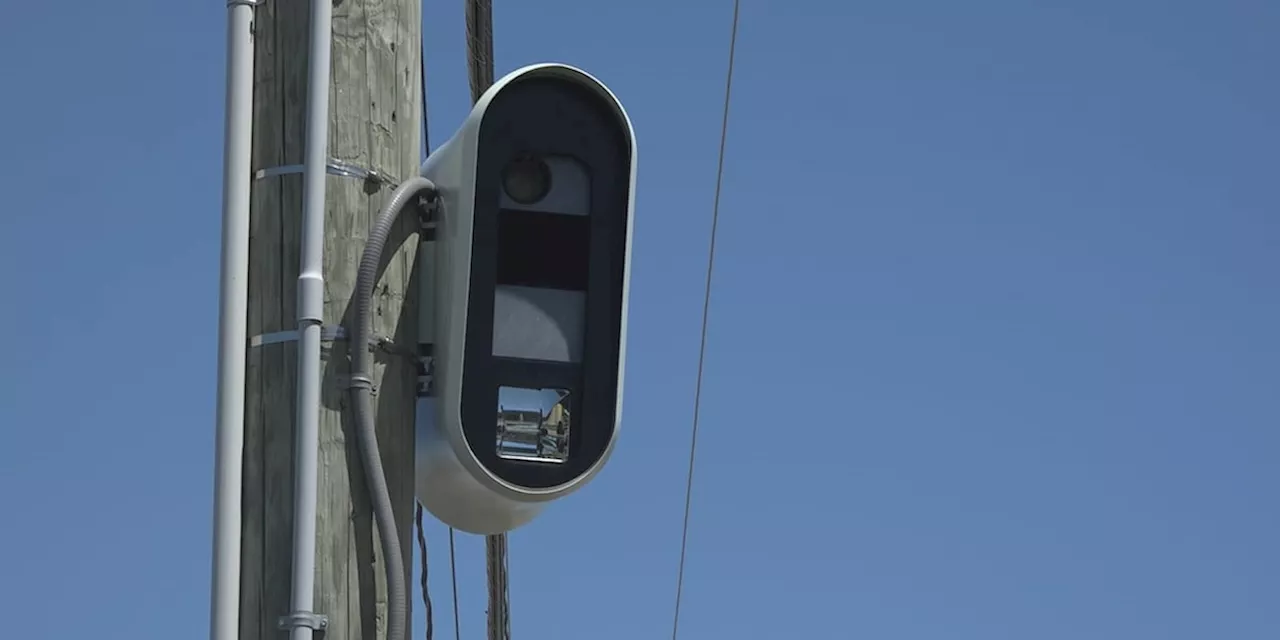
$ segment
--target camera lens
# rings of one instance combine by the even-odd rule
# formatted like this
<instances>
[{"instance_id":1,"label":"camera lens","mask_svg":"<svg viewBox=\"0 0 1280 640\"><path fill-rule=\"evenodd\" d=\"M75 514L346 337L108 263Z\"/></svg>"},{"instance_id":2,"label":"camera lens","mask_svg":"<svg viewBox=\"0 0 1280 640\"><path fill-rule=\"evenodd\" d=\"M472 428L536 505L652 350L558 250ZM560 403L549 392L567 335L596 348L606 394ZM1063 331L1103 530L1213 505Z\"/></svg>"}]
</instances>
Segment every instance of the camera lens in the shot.
<instances>
[{"instance_id":1,"label":"camera lens","mask_svg":"<svg viewBox=\"0 0 1280 640\"><path fill-rule=\"evenodd\" d=\"M508 196L514 201L523 205L531 205L545 198L551 189L551 172L545 161L537 157L525 155L517 158L507 165L503 171L502 178L503 187Z\"/></svg>"}]
</instances>

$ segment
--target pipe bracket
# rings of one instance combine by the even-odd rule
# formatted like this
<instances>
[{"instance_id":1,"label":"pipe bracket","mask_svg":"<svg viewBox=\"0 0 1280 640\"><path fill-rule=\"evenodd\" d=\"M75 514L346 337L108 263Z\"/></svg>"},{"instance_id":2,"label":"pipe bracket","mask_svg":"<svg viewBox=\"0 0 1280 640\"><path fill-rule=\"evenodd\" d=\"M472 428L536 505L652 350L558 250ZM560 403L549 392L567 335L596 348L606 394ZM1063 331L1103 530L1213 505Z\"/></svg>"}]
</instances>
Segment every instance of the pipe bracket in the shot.
<instances>
[{"instance_id":1,"label":"pipe bracket","mask_svg":"<svg viewBox=\"0 0 1280 640\"><path fill-rule=\"evenodd\" d=\"M434 395L435 364L434 359L434 346L430 344L420 344L416 355L417 367L417 397L428 397Z\"/></svg>"},{"instance_id":2,"label":"pipe bracket","mask_svg":"<svg viewBox=\"0 0 1280 640\"><path fill-rule=\"evenodd\" d=\"M352 375L348 377L348 383L347 387L350 389L368 389L372 394L376 394L376 387L370 377L366 375Z\"/></svg>"},{"instance_id":3,"label":"pipe bracket","mask_svg":"<svg viewBox=\"0 0 1280 640\"><path fill-rule=\"evenodd\" d=\"M274 344L297 341L300 333L296 330L287 330L257 335L250 338L248 346L252 348ZM321 327L321 342L330 342L347 339L347 333L343 326L326 325Z\"/></svg>"},{"instance_id":4,"label":"pipe bracket","mask_svg":"<svg viewBox=\"0 0 1280 640\"><path fill-rule=\"evenodd\" d=\"M393 355L418 357L417 350L402 346L389 337L374 335L369 338L369 347L374 350ZM252 348L288 342L294 342L298 340L300 333L296 330L281 331L261 334L249 338L247 347ZM345 341L349 338L349 333L344 327L332 325L321 325L321 342Z\"/></svg>"},{"instance_id":5,"label":"pipe bracket","mask_svg":"<svg viewBox=\"0 0 1280 640\"><path fill-rule=\"evenodd\" d=\"M328 624L328 620L327 616L310 612L295 612L288 615L279 617L277 624L277 628L281 630L290 630L301 627L307 627L317 631L322 631L326 629Z\"/></svg>"}]
</instances>

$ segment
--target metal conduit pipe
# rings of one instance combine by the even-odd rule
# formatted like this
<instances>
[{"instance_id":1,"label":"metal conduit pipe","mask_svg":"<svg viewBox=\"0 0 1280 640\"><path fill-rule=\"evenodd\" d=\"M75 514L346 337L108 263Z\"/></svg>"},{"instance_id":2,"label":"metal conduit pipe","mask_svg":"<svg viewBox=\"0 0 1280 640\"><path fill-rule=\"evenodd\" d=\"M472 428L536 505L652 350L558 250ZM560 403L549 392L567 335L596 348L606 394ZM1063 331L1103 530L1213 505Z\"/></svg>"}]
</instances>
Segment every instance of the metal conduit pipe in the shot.
<instances>
[{"instance_id":1,"label":"metal conduit pipe","mask_svg":"<svg viewBox=\"0 0 1280 640\"><path fill-rule=\"evenodd\" d=\"M215 464L210 629L210 640L237 640L239 633L239 616L242 506L241 499L244 429L248 290L253 81L254 55L252 27L254 7L242 0L228 0L228 15L224 158L215 432Z\"/></svg>"},{"instance_id":2,"label":"metal conduit pipe","mask_svg":"<svg viewBox=\"0 0 1280 640\"><path fill-rule=\"evenodd\" d=\"M321 395L321 349L324 300L323 262L332 24L332 0L312 0L305 139L303 208L300 271L297 281L298 305L297 398L295 440L293 550L290 618L313 617L315 574L319 426ZM294 623L290 630L290 640L312 640L314 630L310 625Z\"/></svg>"}]
</instances>

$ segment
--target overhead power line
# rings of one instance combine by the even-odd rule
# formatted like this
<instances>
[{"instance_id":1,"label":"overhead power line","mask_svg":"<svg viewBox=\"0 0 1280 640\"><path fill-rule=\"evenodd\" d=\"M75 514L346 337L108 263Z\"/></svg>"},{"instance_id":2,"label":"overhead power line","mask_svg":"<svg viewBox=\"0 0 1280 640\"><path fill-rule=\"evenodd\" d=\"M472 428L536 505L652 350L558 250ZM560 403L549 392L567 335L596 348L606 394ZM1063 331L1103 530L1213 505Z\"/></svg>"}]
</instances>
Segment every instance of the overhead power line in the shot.
<instances>
[{"instance_id":1,"label":"overhead power line","mask_svg":"<svg viewBox=\"0 0 1280 640\"><path fill-rule=\"evenodd\" d=\"M716 243L728 123L739 16L739 0L734 1L725 86L725 93L714 194L699 348L686 489L673 621L673 640L678 638L680 609L683 592L683 583L691 508L691 500L695 467L702 387L715 256Z\"/></svg>"}]
</instances>

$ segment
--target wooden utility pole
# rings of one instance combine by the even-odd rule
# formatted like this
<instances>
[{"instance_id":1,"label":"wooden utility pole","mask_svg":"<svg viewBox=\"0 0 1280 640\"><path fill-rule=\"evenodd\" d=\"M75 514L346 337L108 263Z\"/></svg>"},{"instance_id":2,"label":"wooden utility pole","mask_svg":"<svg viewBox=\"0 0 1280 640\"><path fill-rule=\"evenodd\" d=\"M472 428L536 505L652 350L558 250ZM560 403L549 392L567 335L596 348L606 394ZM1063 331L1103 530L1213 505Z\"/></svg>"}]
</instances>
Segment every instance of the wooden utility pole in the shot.
<instances>
[{"instance_id":1,"label":"wooden utility pole","mask_svg":"<svg viewBox=\"0 0 1280 640\"><path fill-rule=\"evenodd\" d=\"M247 376L243 484L243 523L240 640L282 639L277 619L290 613L293 477L296 377L297 279L299 270L310 3L306 0L264 0L256 9L253 167L259 174L252 185ZM336 326L350 327L357 268L371 224L394 185L418 171L420 131L421 0L334 0L328 156L356 168L374 171L388 182L333 175L327 176L324 257L324 327L328 336ZM384 568L359 454L347 385L349 343L342 337L325 343L320 424L315 612L328 617L325 637L337 640L373 640L384 637L387 625ZM416 366L412 353L416 343L416 218L406 214L384 250L385 267L374 299L374 335L408 347L402 354L392 348L375 356L377 436L395 510L408 583L413 505L413 445Z\"/></svg>"},{"instance_id":2,"label":"wooden utility pole","mask_svg":"<svg viewBox=\"0 0 1280 640\"><path fill-rule=\"evenodd\" d=\"M468 0L465 4L465 21L468 56L468 77L473 105L494 82L493 30L492 25L492 0ZM486 535L486 576L488 596L487 623L487 640L510 640L509 606L507 576L507 534Z\"/></svg>"},{"instance_id":3,"label":"wooden utility pole","mask_svg":"<svg viewBox=\"0 0 1280 640\"><path fill-rule=\"evenodd\" d=\"M488 587L487 638L491 640L510 640L510 629L507 571L507 535L501 534L486 536L486 578Z\"/></svg>"}]
</instances>

